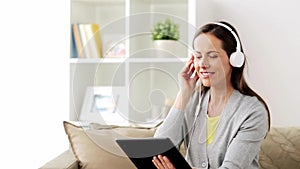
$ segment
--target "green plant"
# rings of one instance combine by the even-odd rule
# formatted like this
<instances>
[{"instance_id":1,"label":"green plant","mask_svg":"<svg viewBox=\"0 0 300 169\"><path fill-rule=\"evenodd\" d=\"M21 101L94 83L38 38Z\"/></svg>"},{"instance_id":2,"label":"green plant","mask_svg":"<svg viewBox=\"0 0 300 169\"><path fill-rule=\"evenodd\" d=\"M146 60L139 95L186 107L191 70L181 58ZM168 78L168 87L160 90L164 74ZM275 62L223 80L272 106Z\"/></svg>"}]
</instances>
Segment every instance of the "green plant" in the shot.
<instances>
[{"instance_id":1,"label":"green plant","mask_svg":"<svg viewBox=\"0 0 300 169\"><path fill-rule=\"evenodd\" d=\"M163 22L158 22L154 25L154 29L152 31L152 39L155 40L178 40L179 38L179 26L173 22L169 19L168 18Z\"/></svg>"}]
</instances>

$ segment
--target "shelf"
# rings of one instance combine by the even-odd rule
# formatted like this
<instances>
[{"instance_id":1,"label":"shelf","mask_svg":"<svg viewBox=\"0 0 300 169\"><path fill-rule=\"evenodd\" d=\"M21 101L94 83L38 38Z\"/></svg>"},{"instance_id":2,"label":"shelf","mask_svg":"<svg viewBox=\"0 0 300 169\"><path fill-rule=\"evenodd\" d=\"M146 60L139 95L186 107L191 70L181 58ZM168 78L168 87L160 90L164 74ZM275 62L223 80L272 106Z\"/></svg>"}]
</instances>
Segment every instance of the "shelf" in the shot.
<instances>
[{"instance_id":1,"label":"shelf","mask_svg":"<svg viewBox=\"0 0 300 169\"><path fill-rule=\"evenodd\" d=\"M91 4L95 4L108 5L123 4L125 4L125 0L73 0L70 2L75 3L80 3Z\"/></svg>"},{"instance_id":2,"label":"shelf","mask_svg":"<svg viewBox=\"0 0 300 169\"><path fill-rule=\"evenodd\" d=\"M121 63L125 61L127 59L123 58L85 58L81 59L77 58L71 58L70 61L70 63Z\"/></svg>"},{"instance_id":3,"label":"shelf","mask_svg":"<svg viewBox=\"0 0 300 169\"><path fill-rule=\"evenodd\" d=\"M176 63L181 62L185 62L189 59L187 58L96 58L86 59L88 58L81 59L75 58L71 58L70 61L70 63L81 63L85 64L92 63L121 63L125 62L134 63L169 63L171 62Z\"/></svg>"},{"instance_id":4,"label":"shelf","mask_svg":"<svg viewBox=\"0 0 300 169\"><path fill-rule=\"evenodd\" d=\"M166 63L173 62L177 63L178 62L186 62L187 60L187 58L131 58L130 57L129 62L134 63Z\"/></svg>"},{"instance_id":5,"label":"shelf","mask_svg":"<svg viewBox=\"0 0 300 169\"><path fill-rule=\"evenodd\" d=\"M160 0L151 0L151 3L156 4L168 4L172 3L170 4L177 3L183 3L185 4L189 1L187 0L162 0L164 1Z\"/></svg>"},{"instance_id":6,"label":"shelf","mask_svg":"<svg viewBox=\"0 0 300 169\"><path fill-rule=\"evenodd\" d=\"M123 4L127 3L125 2L126 0L73 0L70 2L81 3L94 3L107 4L111 5L114 4L118 4L125 3ZM172 3L170 4L179 3L186 4L188 0L162 0L164 1L158 0L145 0L141 2L148 3L152 2L150 3L154 4L168 4ZM139 1L141 0L137 0Z\"/></svg>"},{"instance_id":7,"label":"shelf","mask_svg":"<svg viewBox=\"0 0 300 169\"><path fill-rule=\"evenodd\" d=\"M178 88L177 79L178 73L187 62L190 55L188 46L191 41L194 29L189 25L194 23L196 7L197 1L193 0L93 0L71 0L71 23L83 24L88 23L99 24L102 42L102 50L104 58L69 58L71 86L70 109L70 120L76 120L77 115L76 112L80 112L82 107L87 86L123 86L125 94L123 94L126 98L122 103L121 111L126 113L131 121L143 122L156 117L166 99L175 99ZM167 18L171 19L180 27L180 45L172 50L158 50L155 46L151 37L151 30L156 22L165 20ZM118 44L123 45L121 49L125 49L125 52L117 52L113 47ZM108 51L112 51L110 56ZM91 56L87 54L84 56Z\"/></svg>"}]
</instances>

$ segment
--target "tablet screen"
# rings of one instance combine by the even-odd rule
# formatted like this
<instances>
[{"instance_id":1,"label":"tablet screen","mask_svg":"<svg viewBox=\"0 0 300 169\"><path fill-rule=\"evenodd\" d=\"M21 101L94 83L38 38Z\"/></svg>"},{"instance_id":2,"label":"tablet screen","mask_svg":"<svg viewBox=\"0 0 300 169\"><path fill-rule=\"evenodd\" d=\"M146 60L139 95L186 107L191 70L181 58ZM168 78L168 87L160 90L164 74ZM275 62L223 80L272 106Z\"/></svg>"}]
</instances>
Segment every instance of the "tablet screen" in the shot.
<instances>
[{"instance_id":1,"label":"tablet screen","mask_svg":"<svg viewBox=\"0 0 300 169\"><path fill-rule=\"evenodd\" d=\"M171 161L175 168L182 169L191 169L191 168L179 151L176 148L169 138L139 138L137 139L117 139L116 141L117 143L125 153L138 169L156 169L155 165L152 162L153 156L160 155L167 156L170 161Z\"/></svg>"}]
</instances>

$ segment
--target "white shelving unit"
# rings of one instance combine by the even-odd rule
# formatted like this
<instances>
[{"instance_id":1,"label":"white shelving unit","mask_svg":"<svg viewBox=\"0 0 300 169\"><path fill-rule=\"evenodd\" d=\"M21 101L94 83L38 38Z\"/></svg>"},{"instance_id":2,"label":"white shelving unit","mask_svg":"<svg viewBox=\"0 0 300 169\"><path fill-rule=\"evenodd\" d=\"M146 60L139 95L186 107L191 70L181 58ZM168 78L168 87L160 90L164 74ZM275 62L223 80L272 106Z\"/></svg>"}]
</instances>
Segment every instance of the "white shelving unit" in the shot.
<instances>
[{"instance_id":1,"label":"white shelving unit","mask_svg":"<svg viewBox=\"0 0 300 169\"><path fill-rule=\"evenodd\" d=\"M196 21L195 12L197 0L96 0L71 0L71 23L97 23L100 27L104 53L110 49L110 45L122 43L126 46L126 54L121 58L96 58L91 59L85 58L70 58L70 120L77 121L80 113L85 92L87 86L111 86L124 87L127 99L125 102L119 103L123 109L122 114L126 116L129 120L142 123L154 119L163 106L165 99L174 99L178 90L177 79L177 75L184 65L188 57L191 40L194 34ZM164 20L169 18L179 25L180 33L180 47L179 52L172 56L166 52L166 58L157 58L157 54L165 52L155 50L151 36L151 30L156 22Z\"/></svg>"}]
</instances>

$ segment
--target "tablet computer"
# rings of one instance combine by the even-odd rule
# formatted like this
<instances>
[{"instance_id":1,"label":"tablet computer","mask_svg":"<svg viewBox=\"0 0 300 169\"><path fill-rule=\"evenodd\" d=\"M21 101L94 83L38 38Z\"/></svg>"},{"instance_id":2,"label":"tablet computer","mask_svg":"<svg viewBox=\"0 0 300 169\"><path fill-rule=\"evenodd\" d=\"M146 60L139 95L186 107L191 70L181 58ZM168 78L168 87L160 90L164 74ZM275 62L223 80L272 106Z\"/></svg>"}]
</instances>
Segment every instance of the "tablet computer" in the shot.
<instances>
[{"instance_id":1,"label":"tablet computer","mask_svg":"<svg viewBox=\"0 0 300 169\"><path fill-rule=\"evenodd\" d=\"M156 169L156 168L152 161L153 157L153 156L160 155L167 156L170 161L171 161L175 168L184 169L191 169L190 165L187 162L182 155L176 148L169 138L136 138L132 139L117 139L116 141L117 143L121 148L124 152L138 169Z\"/></svg>"}]
</instances>

